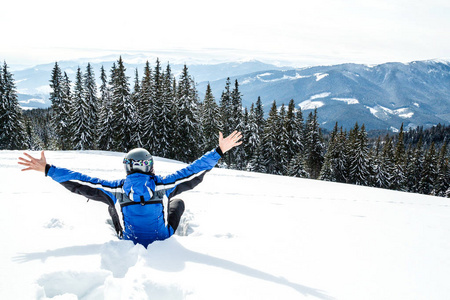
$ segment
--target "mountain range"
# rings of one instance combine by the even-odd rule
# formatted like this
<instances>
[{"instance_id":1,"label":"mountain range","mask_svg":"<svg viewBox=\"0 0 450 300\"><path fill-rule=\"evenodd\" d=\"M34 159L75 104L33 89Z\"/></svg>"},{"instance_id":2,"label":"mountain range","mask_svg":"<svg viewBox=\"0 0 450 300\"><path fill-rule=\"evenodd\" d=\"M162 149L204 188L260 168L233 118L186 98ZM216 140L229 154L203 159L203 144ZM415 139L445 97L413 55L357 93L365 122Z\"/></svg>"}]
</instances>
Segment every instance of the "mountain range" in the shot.
<instances>
[{"instance_id":1,"label":"mountain range","mask_svg":"<svg viewBox=\"0 0 450 300\"><path fill-rule=\"evenodd\" d=\"M322 128L333 129L335 122L347 129L353 127L355 123L365 124L367 130L378 129L397 131L403 122L405 128L420 126L430 127L439 123L450 124L450 62L446 61L429 60L406 63L386 63L377 65L347 64L308 67L304 68L281 67L256 61L188 65L189 72L197 83L197 89L202 100L209 82L218 103L229 77L234 88L234 81L238 81L244 107L248 108L260 97L267 113L275 99L278 106L286 105L293 98L297 106L301 108L305 115L317 107L319 121ZM25 108L49 107L48 95L50 91L49 81L53 63L13 72L16 82L21 106ZM84 71L86 64L90 62L98 78L102 64L107 71L117 59L112 57L103 59L57 62L73 81L78 65ZM142 75L146 57L123 56L131 87L136 68ZM184 64L170 64L173 73L177 78ZM150 64L153 68L156 60L149 59ZM167 64L162 61L161 66L164 71Z\"/></svg>"}]
</instances>

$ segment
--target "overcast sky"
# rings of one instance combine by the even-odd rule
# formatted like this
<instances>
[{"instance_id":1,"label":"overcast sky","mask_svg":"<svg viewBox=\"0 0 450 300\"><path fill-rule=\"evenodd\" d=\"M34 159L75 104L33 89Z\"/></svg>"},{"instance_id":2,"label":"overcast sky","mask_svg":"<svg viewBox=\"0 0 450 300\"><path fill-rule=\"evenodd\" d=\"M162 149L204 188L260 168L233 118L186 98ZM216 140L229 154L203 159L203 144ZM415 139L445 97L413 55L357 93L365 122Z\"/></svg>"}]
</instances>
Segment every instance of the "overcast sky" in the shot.
<instances>
[{"instance_id":1,"label":"overcast sky","mask_svg":"<svg viewBox=\"0 0 450 300\"><path fill-rule=\"evenodd\" d=\"M450 0L307 0L285 0L265 1L227 0L223 1L201 0L142 1L138 0L107 1L85 0L69 1L53 0L5 0L1 7L0 30L1 34L0 59L14 65L43 63L83 57L95 57L108 54L133 53L156 53L168 56L161 59L173 61L170 55L182 57L188 65L197 60L259 59L264 61L295 65L299 67L320 64L333 64L347 62L375 64L391 61L406 61L450 58Z\"/></svg>"}]
</instances>

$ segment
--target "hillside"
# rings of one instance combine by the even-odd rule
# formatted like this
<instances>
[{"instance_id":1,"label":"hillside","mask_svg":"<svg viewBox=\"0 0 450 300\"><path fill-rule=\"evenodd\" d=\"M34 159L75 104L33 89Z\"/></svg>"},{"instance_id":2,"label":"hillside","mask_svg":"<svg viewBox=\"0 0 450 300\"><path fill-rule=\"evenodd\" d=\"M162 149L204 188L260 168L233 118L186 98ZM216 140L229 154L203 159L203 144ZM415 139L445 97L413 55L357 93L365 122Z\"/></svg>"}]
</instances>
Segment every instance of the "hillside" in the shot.
<instances>
[{"instance_id":1,"label":"hillside","mask_svg":"<svg viewBox=\"0 0 450 300\"><path fill-rule=\"evenodd\" d=\"M420 126L429 127L439 124L450 124L450 63L446 61L419 61L407 63L387 63L378 65L348 64L312 67L297 69L287 67L283 68L257 61L247 61L215 64L198 64L188 65L190 74L198 84L197 89L203 101L207 83L211 84L213 93L218 103L225 86L226 78L230 76L233 86L236 79L239 83L244 107L250 108L260 95L267 114L273 101L277 101L278 105L287 104L291 99L307 113L314 108L318 109L321 126L331 131L336 121L346 129L352 128L356 122L365 124L368 131L377 129L397 131L403 122L406 129ZM54 63L14 72L21 106L25 108L42 107L49 107L48 95L50 91L49 82ZM142 56L125 56L124 59L131 88L136 68L142 78L146 58ZM84 73L88 60L66 61L59 62L62 71L67 73L73 82L78 65ZM100 67L104 66L108 73L115 59L108 57L92 60L91 64L98 81L96 87L100 86ZM171 64L172 72L177 79L183 66L179 64ZM168 62L161 62L161 67L164 71ZM153 69L156 59L148 61Z\"/></svg>"},{"instance_id":2,"label":"hillside","mask_svg":"<svg viewBox=\"0 0 450 300\"><path fill-rule=\"evenodd\" d=\"M107 206L70 193L57 183L39 173L21 172L17 163L18 151L0 151L0 158L2 187L0 191L3 213L0 223L3 232L0 260L0 299L269 299L340 299L344 300L377 299L444 299L450 294L450 244L448 238L450 230L450 204L449 199L356 186L214 168L196 189L181 195L187 205L182 228L177 235L166 241L153 243L147 248L116 239L107 221L108 217ZM94 151L48 151L47 158L50 163L106 179L117 179L124 175L121 153ZM156 157L155 162L156 173L163 175L179 169L185 164Z\"/></svg>"},{"instance_id":3,"label":"hillside","mask_svg":"<svg viewBox=\"0 0 450 300\"><path fill-rule=\"evenodd\" d=\"M232 82L239 80L244 106L249 107L260 96L267 113L275 99L278 105L287 104L291 99L307 113L317 107L320 122L322 127L331 130L336 122L348 129L354 126L355 122L364 123L368 130L377 129L388 129L396 132L404 122L405 128L414 128L418 126L430 127L439 123L448 125L450 121L450 63L443 61L419 61L406 64L400 63L389 63L372 66L357 64L347 64L327 66L321 66L292 70L267 70L230 78ZM225 85L226 78L210 82L215 97L219 100ZM206 89L206 83L202 83L197 87L202 94Z\"/></svg>"}]
</instances>

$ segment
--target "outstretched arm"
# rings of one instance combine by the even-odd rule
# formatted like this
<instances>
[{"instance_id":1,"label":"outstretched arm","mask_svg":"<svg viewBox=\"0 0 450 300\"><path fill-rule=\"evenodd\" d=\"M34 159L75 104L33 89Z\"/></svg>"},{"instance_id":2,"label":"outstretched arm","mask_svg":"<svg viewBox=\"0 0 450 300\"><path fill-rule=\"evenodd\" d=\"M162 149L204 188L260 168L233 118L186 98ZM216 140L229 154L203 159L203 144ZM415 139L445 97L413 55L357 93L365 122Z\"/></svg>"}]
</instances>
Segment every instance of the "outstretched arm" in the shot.
<instances>
[{"instance_id":1,"label":"outstretched arm","mask_svg":"<svg viewBox=\"0 0 450 300\"><path fill-rule=\"evenodd\" d=\"M222 132L219 132L219 146L222 152L224 153L236 146L242 144L242 141L238 141L242 138L242 136L241 132L235 131L228 136L229 137L223 138Z\"/></svg>"},{"instance_id":2,"label":"outstretched arm","mask_svg":"<svg viewBox=\"0 0 450 300\"><path fill-rule=\"evenodd\" d=\"M23 153L28 159L19 156L19 160L18 164L28 167L21 170L23 171L34 170L36 171L45 172L46 164L47 164L45 156L44 151L41 152L41 156L39 159L35 158L30 155L26 153Z\"/></svg>"}]
</instances>

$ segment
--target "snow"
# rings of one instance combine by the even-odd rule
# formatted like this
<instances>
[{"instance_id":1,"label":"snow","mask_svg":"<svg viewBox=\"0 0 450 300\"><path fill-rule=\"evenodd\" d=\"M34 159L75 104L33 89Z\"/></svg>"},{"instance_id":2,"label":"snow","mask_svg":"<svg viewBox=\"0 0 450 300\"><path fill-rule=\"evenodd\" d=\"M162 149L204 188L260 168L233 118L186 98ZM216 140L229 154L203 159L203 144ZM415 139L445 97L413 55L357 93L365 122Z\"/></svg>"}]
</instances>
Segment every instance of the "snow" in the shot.
<instances>
[{"instance_id":1,"label":"snow","mask_svg":"<svg viewBox=\"0 0 450 300\"><path fill-rule=\"evenodd\" d=\"M328 97L331 93L327 92L325 92L323 93L317 94L310 96L310 98L298 104L302 110L312 110L323 106L326 104L322 101L314 101L312 100L324 98Z\"/></svg>"},{"instance_id":2,"label":"snow","mask_svg":"<svg viewBox=\"0 0 450 300\"><path fill-rule=\"evenodd\" d=\"M319 99L321 98L325 98L329 96L330 96L331 93L329 92L325 92L323 93L322 93L311 96L309 100Z\"/></svg>"},{"instance_id":3,"label":"snow","mask_svg":"<svg viewBox=\"0 0 450 300\"><path fill-rule=\"evenodd\" d=\"M2 230L2 244L0 248L0 299L236 299L334 299L338 300L381 299L446 299L450 293L448 281L450 274L450 199L357 186L215 168L207 174L204 181L192 191L181 194L187 205L180 232L168 240L151 244L148 249L130 242L117 240L107 220L109 216L105 205L71 193L59 184L37 172L22 172L16 162L20 151L0 151L2 215L0 222ZM95 151L47 151L47 162L106 179L117 179L123 176L122 153ZM155 171L163 176L186 166L181 163L155 157Z\"/></svg>"},{"instance_id":4,"label":"snow","mask_svg":"<svg viewBox=\"0 0 450 300\"><path fill-rule=\"evenodd\" d=\"M325 105L325 103L321 101L315 101L308 100L301 102L299 105L302 110L312 110L318 108L319 108Z\"/></svg>"},{"instance_id":5,"label":"snow","mask_svg":"<svg viewBox=\"0 0 450 300\"><path fill-rule=\"evenodd\" d=\"M316 77L316 81L319 81L324 78L328 76L330 74L324 73L317 73L313 75Z\"/></svg>"},{"instance_id":6,"label":"snow","mask_svg":"<svg viewBox=\"0 0 450 300\"><path fill-rule=\"evenodd\" d=\"M312 76L303 76L296 72L294 76L289 76L285 74L281 77L276 78L272 79L264 79L263 77L271 76L275 74L268 72L260 74L259 74L254 77L249 77L244 79L241 84L242 85L248 84L253 82L256 80L258 80L265 83L269 83L282 81L289 80L295 80L299 79L308 78Z\"/></svg>"},{"instance_id":7,"label":"snow","mask_svg":"<svg viewBox=\"0 0 450 300\"><path fill-rule=\"evenodd\" d=\"M409 111L409 108L401 108L394 110L384 107L380 105L376 105L378 106L372 107L365 106L374 116L380 119L385 120L389 118L389 116L396 115L400 117L400 118L407 119L412 118L414 114L414 112Z\"/></svg>"},{"instance_id":8,"label":"snow","mask_svg":"<svg viewBox=\"0 0 450 300\"><path fill-rule=\"evenodd\" d=\"M359 103L358 99L352 98L330 98L333 100L337 101L341 101L347 103L348 105L359 104Z\"/></svg>"}]
</instances>

